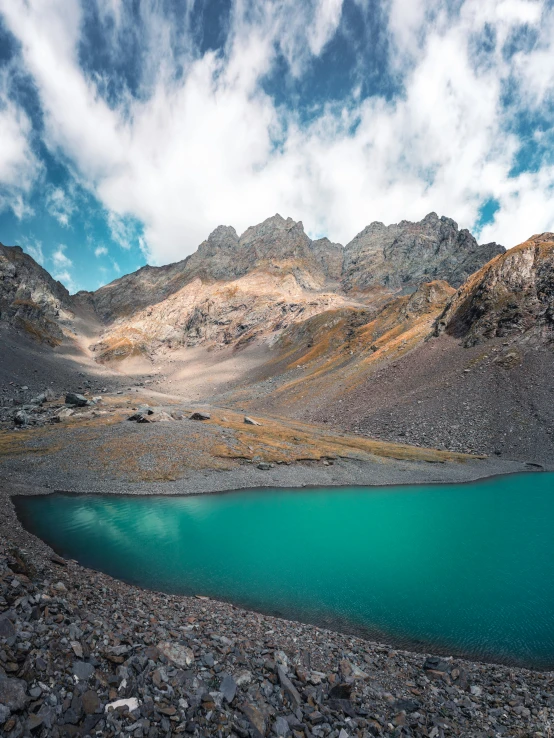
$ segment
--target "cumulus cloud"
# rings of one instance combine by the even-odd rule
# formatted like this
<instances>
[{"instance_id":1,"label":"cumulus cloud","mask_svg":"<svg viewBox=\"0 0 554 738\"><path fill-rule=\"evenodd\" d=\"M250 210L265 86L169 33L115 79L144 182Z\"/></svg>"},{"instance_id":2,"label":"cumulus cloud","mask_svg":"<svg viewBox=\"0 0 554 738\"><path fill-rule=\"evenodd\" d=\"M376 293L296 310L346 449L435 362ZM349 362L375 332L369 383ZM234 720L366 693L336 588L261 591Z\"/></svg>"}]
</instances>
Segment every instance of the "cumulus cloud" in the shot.
<instances>
[{"instance_id":1,"label":"cumulus cloud","mask_svg":"<svg viewBox=\"0 0 554 738\"><path fill-rule=\"evenodd\" d=\"M108 254L108 249L104 246L102 245L97 247L94 251L94 253L96 257L100 257Z\"/></svg>"},{"instance_id":2,"label":"cumulus cloud","mask_svg":"<svg viewBox=\"0 0 554 738\"><path fill-rule=\"evenodd\" d=\"M46 207L48 211L63 227L68 227L71 216L75 209L75 204L73 198L62 188L49 185L46 190L45 201Z\"/></svg>"},{"instance_id":3,"label":"cumulus cloud","mask_svg":"<svg viewBox=\"0 0 554 738\"><path fill-rule=\"evenodd\" d=\"M50 261L53 267L52 272L52 276L57 280L64 284L67 289L72 293L76 291L77 287L70 269L73 265L73 261L66 255L66 245L60 244L52 253L50 257Z\"/></svg>"},{"instance_id":4,"label":"cumulus cloud","mask_svg":"<svg viewBox=\"0 0 554 738\"><path fill-rule=\"evenodd\" d=\"M481 237L511 246L536 231L554 228L554 211L547 206L554 181L553 169L545 165L533 174L512 172L521 141L513 122L518 115L552 98L554 35L547 0L469 0L453 4L440 0L381 0L390 42L390 64L401 90L394 98L377 95L359 98L360 79L340 102L329 103L304 122L295 110L277 104L262 84L282 56L293 79L301 77L340 29L343 0L282 0L278 3L234 1L224 50L199 53L191 35L175 47L171 22L161 14L159 3L144 3L141 10L147 19L142 42L148 51L139 95L122 92L116 100L107 100L104 80L85 72L79 62L79 45L83 31L82 6L75 0L29 0L24 4L0 0L4 21L21 43L21 61L36 84L44 119L44 139L49 148L70 160L81 184L98 196L106 210L112 237L124 248L138 246L154 264L186 257L220 223L233 225L240 231L278 211L304 221L309 232L346 243L373 218L391 223L402 218L420 218L432 210L452 216L467 228L476 224L482 203L493 198L500 204L493 223L485 227ZM106 33L118 34L130 23L120 2L104 0L101 4ZM508 54L508 46L518 35L532 30L536 40ZM483 37L491 38L484 52Z\"/></svg>"},{"instance_id":5,"label":"cumulus cloud","mask_svg":"<svg viewBox=\"0 0 554 738\"><path fill-rule=\"evenodd\" d=\"M10 98L10 81L11 71L9 67L0 74L0 212L10 208L19 219L32 212L27 202L27 197L41 172L42 166L33 151L31 143L32 133L32 128L30 120L22 108Z\"/></svg>"},{"instance_id":6,"label":"cumulus cloud","mask_svg":"<svg viewBox=\"0 0 554 738\"><path fill-rule=\"evenodd\" d=\"M54 265L57 269L70 267L73 263L71 259L65 254L66 246L60 244L56 250L52 253L51 258Z\"/></svg>"},{"instance_id":7,"label":"cumulus cloud","mask_svg":"<svg viewBox=\"0 0 554 738\"><path fill-rule=\"evenodd\" d=\"M39 240L34 239L24 238L21 243L22 248L31 256L33 257L35 261L42 265L45 263L45 259L42 242Z\"/></svg>"}]
</instances>

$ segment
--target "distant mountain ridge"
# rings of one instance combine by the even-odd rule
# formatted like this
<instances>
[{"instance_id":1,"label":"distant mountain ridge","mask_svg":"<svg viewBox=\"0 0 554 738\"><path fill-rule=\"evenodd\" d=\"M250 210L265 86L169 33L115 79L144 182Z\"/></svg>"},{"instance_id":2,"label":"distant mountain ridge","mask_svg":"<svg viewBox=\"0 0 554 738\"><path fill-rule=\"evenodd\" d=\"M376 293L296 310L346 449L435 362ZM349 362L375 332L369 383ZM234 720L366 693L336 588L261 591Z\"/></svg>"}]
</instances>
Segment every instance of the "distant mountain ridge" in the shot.
<instances>
[{"instance_id":1,"label":"distant mountain ridge","mask_svg":"<svg viewBox=\"0 0 554 738\"><path fill-rule=\"evenodd\" d=\"M276 214L239 235L232 226L218 226L195 252L180 262L160 267L146 266L92 292L81 292L71 296L27 255L15 248L3 247L4 280L1 286L5 317L14 324L20 321L24 306L28 313L26 327L37 326L37 338L51 336L54 342L62 339L61 323L71 323L72 312L87 310L106 328L95 348L101 361L152 351L162 345L243 345L258 338L274 341L285 328L325 311L349 306L377 310L398 294L414 293L423 283L442 280L457 288L494 256L504 253L504 248L496 244L479 245L469 231L459 228L453 220L431 213L418 223L404 221L388 226L378 222L371 223L344 247L325 238L313 240L305 233L302 222ZM32 306L14 305L17 295L38 296Z\"/></svg>"},{"instance_id":2,"label":"distant mountain ridge","mask_svg":"<svg viewBox=\"0 0 554 738\"><path fill-rule=\"evenodd\" d=\"M233 227L219 225L193 254L182 261L163 267L144 267L136 272L122 277L92 293L92 302L101 319L106 322L166 298L195 278L205 281L231 281L244 276L255 269L264 268L270 271L289 270L304 289L316 291L331 288L342 293L363 292L377 288L395 291L402 289L414 290L424 282L441 278L457 288L473 273L493 257L506 250L494 242L480 246L467 229L460 230L454 220L431 213L418 223L406 221L388 226L375 222L369 225L344 247L325 238L311 240L304 231L303 224L277 214L248 229L239 237Z\"/></svg>"}]
</instances>

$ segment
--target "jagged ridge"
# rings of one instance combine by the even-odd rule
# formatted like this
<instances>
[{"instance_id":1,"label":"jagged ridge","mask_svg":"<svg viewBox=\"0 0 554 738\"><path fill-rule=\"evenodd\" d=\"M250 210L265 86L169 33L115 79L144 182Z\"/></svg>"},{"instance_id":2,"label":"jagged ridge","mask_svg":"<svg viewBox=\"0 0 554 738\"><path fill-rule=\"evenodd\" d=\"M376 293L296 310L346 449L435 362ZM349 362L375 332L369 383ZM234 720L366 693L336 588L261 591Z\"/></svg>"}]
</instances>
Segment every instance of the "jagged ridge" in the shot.
<instances>
[{"instance_id":1,"label":"jagged ridge","mask_svg":"<svg viewBox=\"0 0 554 738\"><path fill-rule=\"evenodd\" d=\"M462 339L465 346L472 346L495 337L519 336L546 341L554 340L554 233L543 233L532 238L491 261L475 274L461 287L437 322L435 334L445 330L451 335Z\"/></svg>"},{"instance_id":2,"label":"jagged ridge","mask_svg":"<svg viewBox=\"0 0 554 738\"><path fill-rule=\"evenodd\" d=\"M60 282L54 280L47 271L37 264L32 257L24 253L20 247L6 247L0 243L0 320L23 330L31 336L53 345L60 343L64 336L60 324L73 318L71 310L72 301L68 291Z\"/></svg>"}]
</instances>

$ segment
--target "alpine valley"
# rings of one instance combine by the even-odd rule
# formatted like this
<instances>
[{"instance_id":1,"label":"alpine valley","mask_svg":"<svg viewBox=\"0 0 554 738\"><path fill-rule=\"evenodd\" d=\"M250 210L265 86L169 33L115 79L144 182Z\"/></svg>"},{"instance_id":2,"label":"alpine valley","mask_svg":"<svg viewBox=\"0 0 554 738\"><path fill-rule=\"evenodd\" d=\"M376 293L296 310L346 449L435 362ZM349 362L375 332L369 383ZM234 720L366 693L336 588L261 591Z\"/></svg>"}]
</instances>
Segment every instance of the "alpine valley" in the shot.
<instances>
[{"instance_id":1,"label":"alpine valley","mask_svg":"<svg viewBox=\"0 0 554 738\"><path fill-rule=\"evenodd\" d=\"M551 521L554 449L554 233L542 233L507 251L495 242L481 245L451 219L431 213L419 222L372 223L345 245L306 236L302 223L276 215L238 235L231 226L220 226L185 260L162 267L144 267L93 292L70 293L17 245L0 248L0 734L16 738L216 736L220 738L425 738L551 735L554 650Z\"/></svg>"},{"instance_id":2,"label":"alpine valley","mask_svg":"<svg viewBox=\"0 0 554 738\"><path fill-rule=\"evenodd\" d=\"M109 473L129 478L178 479L205 465L229 468L287 463L328 463L336 458L366 460L376 455L407 458L450 458L459 453L544 465L554 461L554 386L551 381L554 355L554 234L536 235L509 252L495 243L481 245L451 219L431 213L419 222L371 223L344 247L327 239L310 240L301 223L276 215L238 235L231 226L219 226L186 260L163 267L144 267L93 292L70 293L18 247L0 246L0 328L5 349L0 360L1 419L4 443L19 461L28 444L53 448L23 466L25 475L38 473L57 454L71 454L70 473L78 475L80 466L105 470L106 449L118 443L129 446L130 463L113 460ZM192 433L178 422L197 409L212 416ZM92 434L96 437L84 456L65 444L79 433ZM160 450L152 447L147 427L155 424ZM68 392L83 394L82 405L64 402ZM134 415L143 426L139 435L127 418ZM171 445L186 446L186 453L169 454ZM245 413L256 418L257 427L243 423ZM150 448L147 460L138 451L143 443Z\"/></svg>"}]
</instances>

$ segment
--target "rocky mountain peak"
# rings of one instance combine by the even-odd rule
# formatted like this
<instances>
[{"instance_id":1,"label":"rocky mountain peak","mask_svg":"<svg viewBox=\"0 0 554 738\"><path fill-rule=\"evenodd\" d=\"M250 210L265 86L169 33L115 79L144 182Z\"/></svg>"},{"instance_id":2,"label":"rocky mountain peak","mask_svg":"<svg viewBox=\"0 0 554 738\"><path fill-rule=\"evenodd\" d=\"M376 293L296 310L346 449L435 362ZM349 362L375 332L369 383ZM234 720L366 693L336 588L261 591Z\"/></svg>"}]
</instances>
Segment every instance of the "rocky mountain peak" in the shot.
<instances>
[{"instance_id":1,"label":"rocky mountain peak","mask_svg":"<svg viewBox=\"0 0 554 738\"><path fill-rule=\"evenodd\" d=\"M22 330L28 334L52 344L59 343L63 336L60 324L72 318L70 295L66 288L57 281L30 256L24 253L19 246L8 247L0 244L0 319Z\"/></svg>"},{"instance_id":2,"label":"rocky mountain peak","mask_svg":"<svg viewBox=\"0 0 554 738\"><path fill-rule=\"evenodd\" d=\"M491 338L513 336L533 340L538 338L550 342L554 340L554 233L543 233L498 256L478 271L461 287L437 322L436 334L445 330L452 335L461 338L465 346L472 346Z\"/></svg>"},{"instance_id":3,"label":"rocky mountain peak","mask_svg":"<svg viewBox=\"0 0 554 738\"><path fill-rule=\"evenodd\" d=\"M239 238L234 228L230 226L219 225L212 231L207 240L201 244L200 248L205 244L209 244L214 247L231 249L237 247L239 240Z\"/></svg>"},{"instance_id":4,"label":"rocky mountain peak","mask_svg":"<svg viewBox=\"0 0 554 738\"><path fill-rule=\"evenodd\" d=\"M291 218L284 219L279 213L257 225L249 227L241 236L239 243L241 249L246 250L254 249L254 254L259 258L276 258L305 257L308 252L310 240L304 231L303 225L301 221L296 222Z\"/></svg>"},{"instance_id":5,"label":"rocky mountain peak","mask_svg":"<svg viewBox=\"0 0 554 738\"><path fill-rule=\"evenodd\" d=\"M404 221L387 226L379 222L372 223L347 244L344 251L343 282L346 289L364 291L378 286L396 290L404 288L412 289L425 282L441 279L456 287L460 286L468 277L497 254L504 252L504 248L496 244L479 245L467 229L460 230L455 220L431 212L419 222Z\"/></svg>"}]
</instances>

